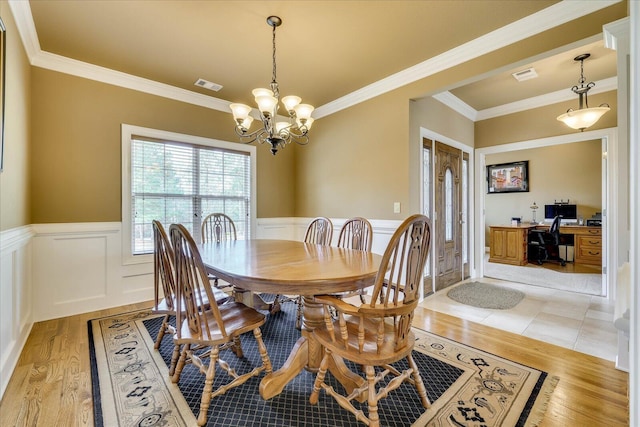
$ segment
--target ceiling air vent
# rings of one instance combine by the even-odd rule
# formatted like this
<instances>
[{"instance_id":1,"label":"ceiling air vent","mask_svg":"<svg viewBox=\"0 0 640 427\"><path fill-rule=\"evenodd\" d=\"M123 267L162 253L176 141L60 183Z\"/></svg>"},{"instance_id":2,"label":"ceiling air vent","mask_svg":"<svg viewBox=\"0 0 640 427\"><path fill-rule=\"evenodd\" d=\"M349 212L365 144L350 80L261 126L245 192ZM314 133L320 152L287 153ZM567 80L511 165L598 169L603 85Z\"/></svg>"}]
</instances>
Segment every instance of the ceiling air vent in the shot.
<instances>
[{"instance_id":1,"label":"ceiling air vent","mask_svg":"<svg viewBox=\"0 0 640 427\"><path fill-rule=\"evenodd\" d=\"M214 91L219 91L222 87L223 86L206 80L201 78L200 78L193 84L196 86L208 89Z\"/></svg>"},{"instance_id":2,"label":"ceiling air vent","mask_svg":"<svg viewBox=\"0 0 640 427\"><path fill-rule=\"evenodd\" d=\"M518 82L520 82L534 78L538 77L538 76L534 68L531 68L523 70L511 74Z\"/></svg>"}]
</instances>

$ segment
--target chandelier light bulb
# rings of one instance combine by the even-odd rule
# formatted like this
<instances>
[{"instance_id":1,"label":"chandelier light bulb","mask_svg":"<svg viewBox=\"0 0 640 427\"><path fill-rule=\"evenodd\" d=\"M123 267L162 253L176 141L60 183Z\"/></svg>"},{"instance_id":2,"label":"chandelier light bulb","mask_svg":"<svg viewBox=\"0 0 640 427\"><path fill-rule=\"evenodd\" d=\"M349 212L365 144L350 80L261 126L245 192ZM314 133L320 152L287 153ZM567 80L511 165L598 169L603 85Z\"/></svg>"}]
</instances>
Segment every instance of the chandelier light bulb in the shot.
<instances>
[{"instance_id":1,"label":"chandelier light bulb","mask_svg":"<svg viewBox=\"0 0 640 427\"><path fill-rule=\"evenodd\" d=\"M297 117L302 120L306 120L310 118L312 113L314 109L314 107L308 104L300 104L295 107L294 111L295 111Z\"/></svg>"},{"instance_id":2,"label":"chandelier light bulb","mask_svg":"<svg viewBox=\"0 0 640 427\"><path fill-rule=\"evenodd\" d=\"M296 122L299 128L302 128L303 126L308 130L310 129L314 120L311 116L310 118L306 119L296 119Z\"/></svg>"},{"instance_id":3,"label":"chandelier light bulb","mask_svg":"<svg viewBox=\"0 0 640 427\"><path fill-rule=\"evenodd\" d=\"M263 88L257 88L252 90L253 95L256 99L260 96L269 96L273 97L274 95L273 91L269 89Z\"/></svg>"},{"instance_id":4,"label":"chandelier light bulb","mask_svg":"<svg viewBox=\"0 0 640 427\"><path fill-rule=\"evenodd\" d=\"M251 111L251 107L248 106L244 104L238 103L229 104L232 111L234 119L237 122L241 122L246 119Z\"/></svg>"},{"instance_id":5,"label":"chandelier light bulb","mask_svg":"<svg viewBox=\"0 0 640 427\"><path fill-rule=\"evenodd\" d=\"M265 117L269 117L273 114L278 102L277 98L270 96L257 96L255 100L258 105L258 108L262 113Z\"/></svg>"},{"instance_id":6,"label":"chandelier light bulb","mask_svg":"<svg viewBox=\"0 0 640 427\"><path fill-rule=\"evenodd\" d=\"M287 111L290 115L294 111L295 107L301 103L301 98L297 96L286 96L282 98L282 102L284 105Z\"/></svg>"},{"instance_id":7,"label":"chandelier light bulb","mask_svg":"<svg viewBox=\"0 0 640 427\"><path fill-rule=\"evenodd\" d=\"M250 128L252 123L254 120L254 118L250 116L248 116L242 120L241 126L245 129L249 129Z\"/></svg>"}]
</instances>

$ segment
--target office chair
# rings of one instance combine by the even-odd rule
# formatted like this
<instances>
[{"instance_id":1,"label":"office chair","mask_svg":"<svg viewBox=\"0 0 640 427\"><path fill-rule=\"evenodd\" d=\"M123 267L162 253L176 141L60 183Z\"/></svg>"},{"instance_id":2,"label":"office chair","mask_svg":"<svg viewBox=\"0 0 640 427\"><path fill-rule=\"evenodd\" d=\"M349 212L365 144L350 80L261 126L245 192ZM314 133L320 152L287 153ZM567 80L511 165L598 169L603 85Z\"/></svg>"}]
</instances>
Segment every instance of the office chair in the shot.
<instances>
[{"instance_id":1,"label":"office chair","mask_svg":"<svg viewBox=\"0 0 640 427\"><path fill-rule=\"evenodd\" d=\"M560 224L562 216L558 215L554 219L548 230L531 230L529 233L529 255L528 257L530 261L534 261L541 265L545 262L552 261L557 261L564 267L566 263L566 260L560 257L559 247L560 243Z\"/></svg>"}]
</instances>

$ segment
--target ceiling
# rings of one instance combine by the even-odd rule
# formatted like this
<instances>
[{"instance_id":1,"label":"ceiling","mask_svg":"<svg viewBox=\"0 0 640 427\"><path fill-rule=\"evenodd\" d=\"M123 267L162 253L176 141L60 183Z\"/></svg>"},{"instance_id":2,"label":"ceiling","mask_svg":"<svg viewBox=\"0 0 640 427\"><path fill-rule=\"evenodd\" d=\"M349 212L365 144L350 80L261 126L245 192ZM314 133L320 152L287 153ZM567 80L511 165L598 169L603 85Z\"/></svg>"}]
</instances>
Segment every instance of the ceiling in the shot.
<instances>
[{"instance_id":1,"label":"ceiling","mask_svg":"<svg viewBox=\"0 0 640 427\"><path fill-rule=\"evenodd\" d=\"M282 95L296 94L317 108L438 56L464 44L558 3L553 0L523 1L320 1L101 1L31 0L29 4L38 42L42 51L227 101L254 104L250 91L256 87L268 87L272 71L272 34L265 17L279 15L284 22L277 30L277 77ZM449 99L452 94L476 112L561 90L567 90L579 81L579 65L572 58L586 50L593 55L585 63L585 77L596 82L616 76L616 53L603 47L602 40L588 45L506 70L450 90ZM534 66L539 78L518 83L510 74ZM222 90L215 92L193 85L200 78L222 85Z\"/></svg>"}]
</instances>

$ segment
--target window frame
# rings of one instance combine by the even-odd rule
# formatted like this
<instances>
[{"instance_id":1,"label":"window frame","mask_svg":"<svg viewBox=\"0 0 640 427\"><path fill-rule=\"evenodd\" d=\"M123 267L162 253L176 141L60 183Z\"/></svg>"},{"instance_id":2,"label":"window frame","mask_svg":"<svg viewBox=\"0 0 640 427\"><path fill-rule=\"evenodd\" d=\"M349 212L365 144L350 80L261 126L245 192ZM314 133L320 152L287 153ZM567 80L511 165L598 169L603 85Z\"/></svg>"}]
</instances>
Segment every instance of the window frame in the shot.
<instances>
[{"instance_id":1,"label":"window frame","mask_svg":"<svg viewBox=\"0 0 640 427\"><path fill-rule=\"evenodd\" d=\"M144 254L134 255L131 246L132 227L131 206L131 149L134 136L217 148L249 153L251 178L250 182L250 191L251 195L249 211L250 215L249 226L250 236L255 236L257 212L257 188L256 161L257 151L255 146L196 136L125 124L121 124L122 161L122 195L121 199L122 211L122 228L121 232L122 250L122 265L140 264L153 262L153 254Z\"/></svg>"}]
</instances>

